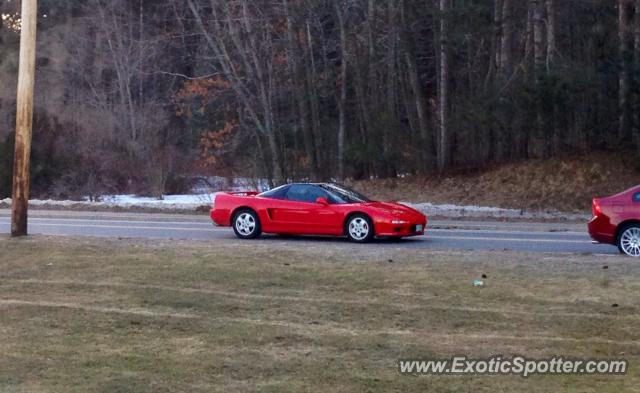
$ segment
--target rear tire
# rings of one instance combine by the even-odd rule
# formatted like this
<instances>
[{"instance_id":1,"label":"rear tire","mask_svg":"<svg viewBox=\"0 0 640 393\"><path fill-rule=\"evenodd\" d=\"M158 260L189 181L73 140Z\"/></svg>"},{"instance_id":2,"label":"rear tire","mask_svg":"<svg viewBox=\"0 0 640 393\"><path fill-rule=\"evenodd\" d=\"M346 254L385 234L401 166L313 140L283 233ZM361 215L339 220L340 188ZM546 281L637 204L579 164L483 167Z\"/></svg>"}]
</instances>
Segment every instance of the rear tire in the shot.
<instances>
[{"instance_id":1,"label":"rear tire","mask_svg":"<svg viewBox=\"0 0 640 393\"><path fill-rule=\"evenodd\" d=\"M232 224L235 235L240 239L254 239L261 235L261 223L256 213L250 209L241 209L234 214Z\"/></svg>"},{"instance_id":2,"label":"rear tire","mask_svg":"<svg viewBox=\"0 0 640 393\"><path fill-rule=\"evenodd\" d=\"M623 254L633 257L640 257L640 224L633 223L635 224L630 224L620 229L617 240L617 244L619 251Z\"/></svg>"},{"instance_id":3,"label":"rear tire","mask_svg":"<svg viewBox=\"0 0 640 393\"><path fill-rule=\"evenodd\" d=\"M374 238L375 234L373 223L369 217L363 214L355 214L348 219L345 225L345 232L350 241L357 243L365 243L369 242Z\"/></svg>"}]
</instances>

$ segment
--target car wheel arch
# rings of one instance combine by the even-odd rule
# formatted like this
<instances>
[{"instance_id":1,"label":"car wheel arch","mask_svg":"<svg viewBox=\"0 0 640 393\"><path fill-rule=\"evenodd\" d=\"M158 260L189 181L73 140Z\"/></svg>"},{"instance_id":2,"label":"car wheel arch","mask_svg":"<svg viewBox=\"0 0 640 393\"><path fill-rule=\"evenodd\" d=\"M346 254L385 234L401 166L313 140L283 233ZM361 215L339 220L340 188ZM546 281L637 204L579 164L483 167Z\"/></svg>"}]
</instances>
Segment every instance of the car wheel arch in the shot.
<instances>
[{"instance_id":1,"label":"car wheel arch","mask_svg":"<svg viewBox=\"0 0 640 393\"><path fill-rule=\"evenodd\" d=\"M640 226L640 220L632 219L621 222L621 223L617 226L615 235L615 239L616 243L619 242L620 237L625 229L626 229L633 225L637 225Z\"/></svg>"},{"instance_id":2,"label":"car wheel arch","mask_svg":"<svg viewBox=\"0 0 640 393\"><path fill-rule=\"evenodd\" d=\"M252 212L259 218L259 215L256 209L253 208L248 206L242 206L235 208L231 213L230 218L230 222L232 226L237 214L242 211L248 210Z\"/></svg>"},{"instance_id":3,"label":"car wheel arch","mask_svg":"<svg viewBox=\"0 0 640 393\"><path fill-rule=\"evenodd\" d=\"M353 216L358 215L362 215L368 218L371 223L372 228L375 236L375 234L376 230L374 221L370 214L368 214L362 211L352 211L347 214L344 220L343 225L343 234L347 236L348 224L349 222Z\"/></svg>"}]
</instances>

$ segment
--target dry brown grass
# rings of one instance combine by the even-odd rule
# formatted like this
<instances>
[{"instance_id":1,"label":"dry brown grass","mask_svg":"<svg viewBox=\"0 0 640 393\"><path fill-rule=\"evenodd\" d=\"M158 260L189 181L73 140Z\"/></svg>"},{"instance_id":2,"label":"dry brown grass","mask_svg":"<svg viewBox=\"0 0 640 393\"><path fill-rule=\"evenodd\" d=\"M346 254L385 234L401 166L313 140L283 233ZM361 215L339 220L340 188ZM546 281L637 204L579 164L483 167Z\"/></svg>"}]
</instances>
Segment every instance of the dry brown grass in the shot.
<instances>
[{"instance_id":1,"label":"dry brown grass","mask_svg":"<svg viewBox=\"0 0 640 393\"><path fill-rule=\"evenodd\" d=\"M287 245L267 241L237 242L213 246L203 242L33 238L20 240L0 239L0 391L17 392L212 392L256 391L275 392L409 392L442 391L618 392L639 390L640 316L640 263L621 257L573 256L541 254L444 252L398 249L391 245L355 246L344 242L311 241ZM526 378L507 376L479 377L400 376L396 370L398 358L444 357L460 353L481 358L500 353L541 357L559 354L578 357L626 357L632 362L629 376L537 376ZM487 287L473 288L471 280L488 274Z\"/></svg>"},{"instance_id":2,"label":"dry brown grass","mask_svg":"<svg viewBox=\"0 0 640 393\"><path fill-rule=\"evenodd\" d=\"M638 163L631 154L609 153L595 153L588 156L526 161L498 166L482 172L456 173L440 178L361 181L350 183L356 188L376 199L421 202L467 204L522 209L572 211L585 211L590 209L591 199L595 196L604 196L623 191L628 188L640 184L640 172L637 171Z\"/></svg>"}]
</instances>

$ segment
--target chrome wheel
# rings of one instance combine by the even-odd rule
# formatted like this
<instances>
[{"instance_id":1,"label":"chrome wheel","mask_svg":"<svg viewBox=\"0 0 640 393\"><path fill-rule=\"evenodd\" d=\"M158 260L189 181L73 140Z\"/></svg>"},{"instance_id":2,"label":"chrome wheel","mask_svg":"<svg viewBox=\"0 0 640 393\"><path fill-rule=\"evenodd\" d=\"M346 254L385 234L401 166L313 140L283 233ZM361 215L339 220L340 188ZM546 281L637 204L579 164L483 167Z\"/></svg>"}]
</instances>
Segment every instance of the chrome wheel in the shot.
<instances>
[{"instance_id":1,"label":"chrome wheel","mask_svg":"<svg viewBox=\"0 0 640 393\"><path fill-rule=\"evenodd\" d=\"M351 238L357 241L361 241L365 239L369 236L370 230L370 226L368 222L364 218L360 217L356 217L350 221L348 230Z\"/></svg>"},{"instance_id":2,"label":"chrome wheel","mask_svg":"<svg viewBox=\"0 0 640 393\"><path fill-rule=\"evenodd\" d=\"M628 255L634 257L640 257L640 227L634 227L626 228L620 237L620 247L623 252Z\"/></svg>"},{"instance_id":3,"label":"chrome wheel","mask_svg":"<svg viewBox=\"0 0 640 393\"><path fill-rule=\"evenodd\" d=\"M239 233L243 236L251 236L254 232L257 226L255 218L249 213L245 212L237 216L235 223L235 227L238 233Z\"/></svg>"}]
</instances>

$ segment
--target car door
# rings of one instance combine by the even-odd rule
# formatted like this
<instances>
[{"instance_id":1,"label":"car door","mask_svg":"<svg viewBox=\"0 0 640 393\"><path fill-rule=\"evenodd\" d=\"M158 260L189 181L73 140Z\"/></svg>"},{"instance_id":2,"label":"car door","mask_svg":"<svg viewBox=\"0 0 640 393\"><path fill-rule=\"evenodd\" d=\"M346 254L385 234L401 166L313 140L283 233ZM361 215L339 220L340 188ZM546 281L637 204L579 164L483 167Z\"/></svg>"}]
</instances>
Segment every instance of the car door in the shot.
<instances>
[{"instance_id":1,"label":"car door","mask_svg":"<svg viewBox=\"0 0 640 393\"><path fill-rule=\"evenodd\" d=\"M295 184L290 186L285 196L284 200L279 201L271 210L270 214L272 220L283 233L308 234L335 234L336 230L336 223L338 220L338 213L329 205L318 204L316 201L318 197L328 197L327 193L323 190L315 185L303 184Z\"/></svg>"}]
</instances>

